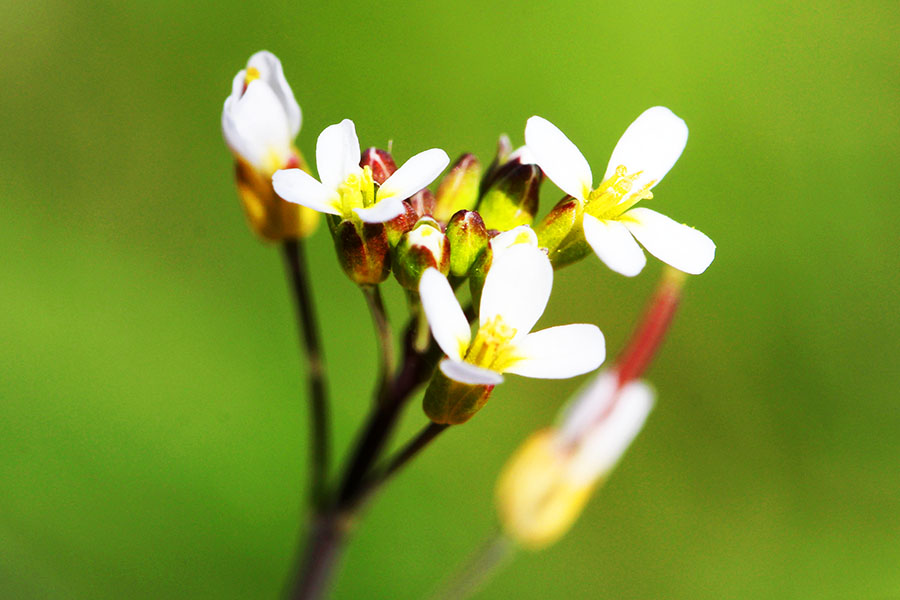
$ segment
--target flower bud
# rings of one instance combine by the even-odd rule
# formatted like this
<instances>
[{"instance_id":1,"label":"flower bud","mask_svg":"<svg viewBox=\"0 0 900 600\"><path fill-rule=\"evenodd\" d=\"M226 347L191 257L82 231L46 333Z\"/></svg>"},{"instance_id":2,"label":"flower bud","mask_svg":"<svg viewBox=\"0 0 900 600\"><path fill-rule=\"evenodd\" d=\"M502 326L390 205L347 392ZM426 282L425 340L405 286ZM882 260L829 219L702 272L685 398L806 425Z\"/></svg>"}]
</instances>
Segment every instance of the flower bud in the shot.
<instances>
[{"instance_id":1,"label":"flower bud","mask_svg":"<svg viewBox=\"0 0 900 600\"><path fill-rule=\"evenodd\" d=\"M421 190L405 201L413 208L417 218L426 217L433 217L436 200L434 193L427 188Z\"/></svg>"},{"instance_id":2,"label":"flower bud","mask_svg":"<svg viewBox=\"0 0 900 600\"><path fill-rule=\"evenodd\" d=\"M524 164L516 160L511 160L498 170L494 180L478 205L478 210L487 228L505 231L522 224L531 224L537 211L540 186L543 180L542 170L536 164Z\"/></svg>"},{"instance_id":3,"label":"flower bud","mask_svg":"<svg viewBox=\"0 0 900 600\"><path fill-rule=\"evenodd\" d=\"M364 168L367 166L371 167L373 181L379 185L383 184L387 179L397 168L391 154L386 151L372 147L363 151L360 162L360 167Z\"/></svg>"},{"instance_id":4,"label":"flower bud","mask_svg":"<svg viewBox=\"0 0 900 600\"><path fill-rule=\"evenodd\" d=\"M359 285L375 284L380 283L388 277L390 270L389 244L385 226L381 223L365 223L348 220L339 220L333 227L332 233L336 251L340 264L349 278Z\"/></svg>"},{"instance_id":5,"label":"flower bud","mask_svg":"<svg viewBox=\"0 0 900 600\"><path fill-rule=\"evenodd\" d=\"M540 246L548 249L548 255L554 267L559 268L580 260L592 252L585 239L582 227L583 207L579 201L571 197L567 196L560 201L535 228Z\"/></svg>"},{"instance_id":6,"label":"flower bud","mask_svg":"<svg viewBox=\"0 0 900 600\"><path fill-rule=\"evenodd\" d=\"M580 514L591 494L594 485L573 482L565 476L567 458L555 447L553 430L542 430L532 435L516 452L506 464L497 484L496 499L499 516L504 532L523 547L536 550L553 543L568 530Z\"/></svg>"},{"instance_id":7,"label":"flower bud","mask_svg":"<svg viewBox=\"0 0 900 600\"><path fill-rule=\"evenodd\" d=\"M604 481L641 429L653 405L653 393L645 383L635 380L621 387L616 372L608 371L598 376L564 411L561 424L557 427L537 432L522 445L507 463L498 481L496 497L501 524L508 535L526 548L539 549L554 542L569 529L579 515L594 489Z\"/></svg>"},{"instance_id":8,"label":"flower bud","mask_svg":"<svg viewBox=\"0 0 900 600\"><path fill-rule=\"evenodd\" d=\"M471 385L456 381L447 377L440 369L436 369L427 389L423 401L423 409L428 418L434 422L440 424L456 425L464 423L474 416L487 402L494 387L493 385Z\"/></svg>"},{"instance_id":9,"label":"flower bud","mask_svg":"<svg viewBox=\"0 0 900 600\"><path fill-rule=\"evenodd\" d=\"M489 237L483 221L478 212L467 210L461 210L452 216L447 226L446 234L449 241L450 253L450 260L449 273L456 277L466 277L479 259L489 251Z\"/></svg>"},{"instance_id":10,"label":"flower bud","mask_svg":"<svg viewBox=\"0 0 900 600\"><path fill-rule=\"evenodd\" d=\"M410 231L415 225L419 219L415 209L408 201L404 201L403 204L405 212L397 217L385 223L387 237L391 248L397 247L401 240L403 235Z\"/></svg>"},{"instance_id":11,"label":"flower bud","mask_svg":"<svg viewBox=\"0 0 900 600\"><path fill-rule=\"evenodd\" d=\"M429 217L422 217L411 231L403 235L394 255L394 273L399 283L408 290L417 291L422 273L429 267L437 269L444 275L448 273L450 261L450 248L448 240L438 223Z\"/></svg>"},{"instance_id":12,"label":"flower bud","mask_svg":"<svg viewBox=\"0 0 900 600\"><path fill-rule=\"evenodd\" d=\"M269 241L279 241L290 238L301 238L310 235L316 228L319 222L319 213L303 206L285 201L276 194L272 186L271 175L262 173L240 157L235 158L235 177L239 195L248 223L253 231L262 238ZM298 155L292 166L305 167Z\"/></svg>"},{"instance_id":13,"label":"flower bud","mask_svg":"<svg viewBox=\"0 0 900 600\"><path fill-rule=\"evenodd\" d=\"M512 143L506 134L502 134L498 139L496 155L491 163L485 172L480 185L479 195L483 195L494 181L496 175L499 168L507 163L510 155L513 151Z\"/></svg>"},{"instance_id":14,"label":"flower bud","mask_svg":"<svg viewBox=\"0 0 900 600\"><path fill-rule=\"evenodd\" d=\"M441 181L437 191L434 212L435 219L442 223L446 223L452 215L463 209L470 210L474 207L477 201L482 170L480 162L473 154L463 154L451 168Z\"/></svg>"}]
</instances>

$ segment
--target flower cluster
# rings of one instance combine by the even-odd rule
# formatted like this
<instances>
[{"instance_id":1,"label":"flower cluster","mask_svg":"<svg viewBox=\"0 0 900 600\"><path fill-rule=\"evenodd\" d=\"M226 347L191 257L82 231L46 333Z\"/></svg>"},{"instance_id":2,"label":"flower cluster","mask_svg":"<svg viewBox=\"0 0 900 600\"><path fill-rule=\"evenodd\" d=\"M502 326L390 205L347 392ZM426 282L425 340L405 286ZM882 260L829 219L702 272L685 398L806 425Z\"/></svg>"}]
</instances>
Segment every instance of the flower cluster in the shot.
<instances>
[{"instance_id":1,"label":"flower cluster","mask_svg":"<svg viewBox=\"0 0 900 600\"><path fill-rule=\"evenodd\" d=\"M294 143L301 127L301 111L277 58L269 52L258 52L235 77L221 116L224 138L234 156L238 188L250 226L262 238L283 243L294 280L311 369L314 424L314 485L323 515L352 514L372 486L389 475L441 430L467 422L483 407L505 374L547 379L572 378L598 369L606 358L605 338L596 324L577 323L534 330L550 299L555 271L594 254L612 271L632 278L646 265L645 250L682 274L702 274L714 259L715 245L706 235L638 203L647 200L684 151L689 131L683 120L665 107L653 107L640 114L619 139L598 185L587 160L569 138L545 118L533 115L524 125L525 145L515 150L506 135L500 137L496 155L486 168L473 154L463 153L452 165L446 152L436 147L416 153L398 168L388 150L361 146L355 123L347 118L325 128L315 141L315 176ZM653 403L649 388L637 379L660 339L658 332L637 337L637 349L593 382L565 414L562 424L534 435L511 461L498 485L498 502L505 532L524 545L538 547L553 541L574 521L598 481L602 480L640 429ZM300 240L314 232L320 217L327 223L342 271L364 292L375 323L382 361L374 412L338 489L327 491L326 394L307 284L303 281ZM404 403L421 384L426 384L422 406L431 423L398 459L380 470L376 466ZM379 289L392 273L409 298L410 313L401 365L394 359L394 341ZM538 222L539 196L546 179L560 188L563 198Z\"/></svg>"}]
</instances>

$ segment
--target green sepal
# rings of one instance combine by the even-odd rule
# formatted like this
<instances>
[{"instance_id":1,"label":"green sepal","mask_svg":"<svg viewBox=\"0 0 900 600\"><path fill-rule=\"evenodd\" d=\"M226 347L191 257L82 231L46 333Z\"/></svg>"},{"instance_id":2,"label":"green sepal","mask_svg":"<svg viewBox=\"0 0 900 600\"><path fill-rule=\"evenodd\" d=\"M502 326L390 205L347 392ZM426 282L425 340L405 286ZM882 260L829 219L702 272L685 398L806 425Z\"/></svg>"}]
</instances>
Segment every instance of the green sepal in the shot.
<instances>
[{"instance_id":1,"label":"green sepal","mask_svg":"<svg viewBox=\"0 0 900 600\"><path fill-rule=\"evenodd\" d=\"M439 367L433 376L425 393L423 401L423 409L428 418L434 422L440 424L456 425L464 423L473 417L487 402L493 389L494 385L470 385L458 382L445 376Z\"/></svg>"}]
</instances>

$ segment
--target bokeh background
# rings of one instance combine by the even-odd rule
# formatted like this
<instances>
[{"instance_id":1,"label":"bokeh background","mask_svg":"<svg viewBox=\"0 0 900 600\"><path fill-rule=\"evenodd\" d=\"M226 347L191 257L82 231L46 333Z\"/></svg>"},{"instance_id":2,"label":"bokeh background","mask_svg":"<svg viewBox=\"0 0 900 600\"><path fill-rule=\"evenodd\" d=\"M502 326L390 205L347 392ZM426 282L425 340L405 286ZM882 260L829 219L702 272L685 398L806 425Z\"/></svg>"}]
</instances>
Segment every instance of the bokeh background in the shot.
<instances>
[{"instance_id":1,"label":"bokeh background","mask_svg":"<svg viewBox=\"0 0 900 600\"><path fill-rule=\"evenodd\" d=\"M521 144L525 118L540 113L563 128L600 171L621 132L644 108L663 103L686 120L692 133L684 156L659 188L654 207L711 235L719 248L709 272L690 280L681 313L649 376L659 391L658 409L616 473L562 542L538 554L523 553L482 590L480 598L900 598L900 453L898 276L900 85L900 7L894 2L709 2L399 3L79 2L0 2L0 49L4 58L0 158L0 596L6 598L274 598L279 594L302 523L307 421L292 312L277 249L258 243L244 226L220 129L220 111L232 77L253 51L266 47L280 56L306 116L298 145L311 157L317 132L346 116L356 120L363 145L392 145L399 160L432 145L490 160L499 132ZM510 377L481 414L434 445L377 500L358 529L333 590L336 598L420 598L493 531L492 485L503 462L530 431L547 423L582 381L538 382ZM338 269L326 230L311 240L310 254L332 382L337 453L343 455L368 405L376 352L362 298ZM611 355L621 348L661 268L655 260L636 281L615 276L592 258L560 273L544 324L591 320L605 330ZM402 427L405 438L425 419L414 403ZM544 212L560 195L549 184L542 199ZM392 284L390 304L399 317L403 298Z\"/></svg>"}]
</instances>

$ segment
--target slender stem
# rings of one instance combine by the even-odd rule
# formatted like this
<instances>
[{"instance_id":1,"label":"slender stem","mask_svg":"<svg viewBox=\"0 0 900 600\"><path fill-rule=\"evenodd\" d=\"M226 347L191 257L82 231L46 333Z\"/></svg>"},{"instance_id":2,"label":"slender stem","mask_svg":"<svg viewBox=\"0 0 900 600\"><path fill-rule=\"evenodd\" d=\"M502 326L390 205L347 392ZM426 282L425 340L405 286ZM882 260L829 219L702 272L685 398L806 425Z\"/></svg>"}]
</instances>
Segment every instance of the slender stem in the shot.
<instances>
[{"instance_id":1,"label":"slender stem","mask_svg":"<svg viewBox=\"0 0 900 600\"><path fill-rule=\"evenodd\" d=\"M398 452L392 457L388 459L387 464L379 474L366 480L354 499L351 508L354 510L363 504L374 494L384 486L391 478L434 440L440 434L449 427L449 425L430 422Z\"/></svg>"},{"instance_id":2,"label":"slender stem","mask_svg":"<svg viewBox=\"0 0 900 600\"><path fill-rule=\"evenodd\" d=\"M312 434L310 439L311 449L311 496L314 506L321 506L325 500L329 459L329 421L326 377L314 302L307 274L304 243L300 240L289 239L284 242L282 249L291 283L298 320L301 344L305 349L308 367L310 392L309 402Z\"/></svg>"},{"instance_id":3,"label":"slender stem","mask_svg":"<svg viewBox=\"0 0 900 600\"><path fill-rule=\"evenodd\" d=\"M515 549L514 543L498 531L482 545L460 569L432 596L433 600L462 600L474 594L490 577L494 572L511 558Z\"/></svg>"},{"instance_id":4,"label":"slender stem","mask_svg":"<svg viewBox=\"0 0 900 600\"><path fill-rule=\"evenodd\" d=\"M361 289L366 299L374 324L380 359L380 379L378 397L379 402L383 402L388 391L388 387L396 368L396 362L394 348L393 334L384 304L379 285L362 285Z\"/></svg>"},{"instance_id":5,"label":"slender stem","mask_svg":"<svg viewBox=\"0 0 900 600\"><path fill-rule=\"evenodd\" d=\"M336 513L327 513L317 517L311 525L305 553L296 571L296 579L292 582L290 591L287 597L293 600L314 600L323 596L327 590L331 576L340 554L347 534L347 523Z\"/></svg>"}]
</instances>

